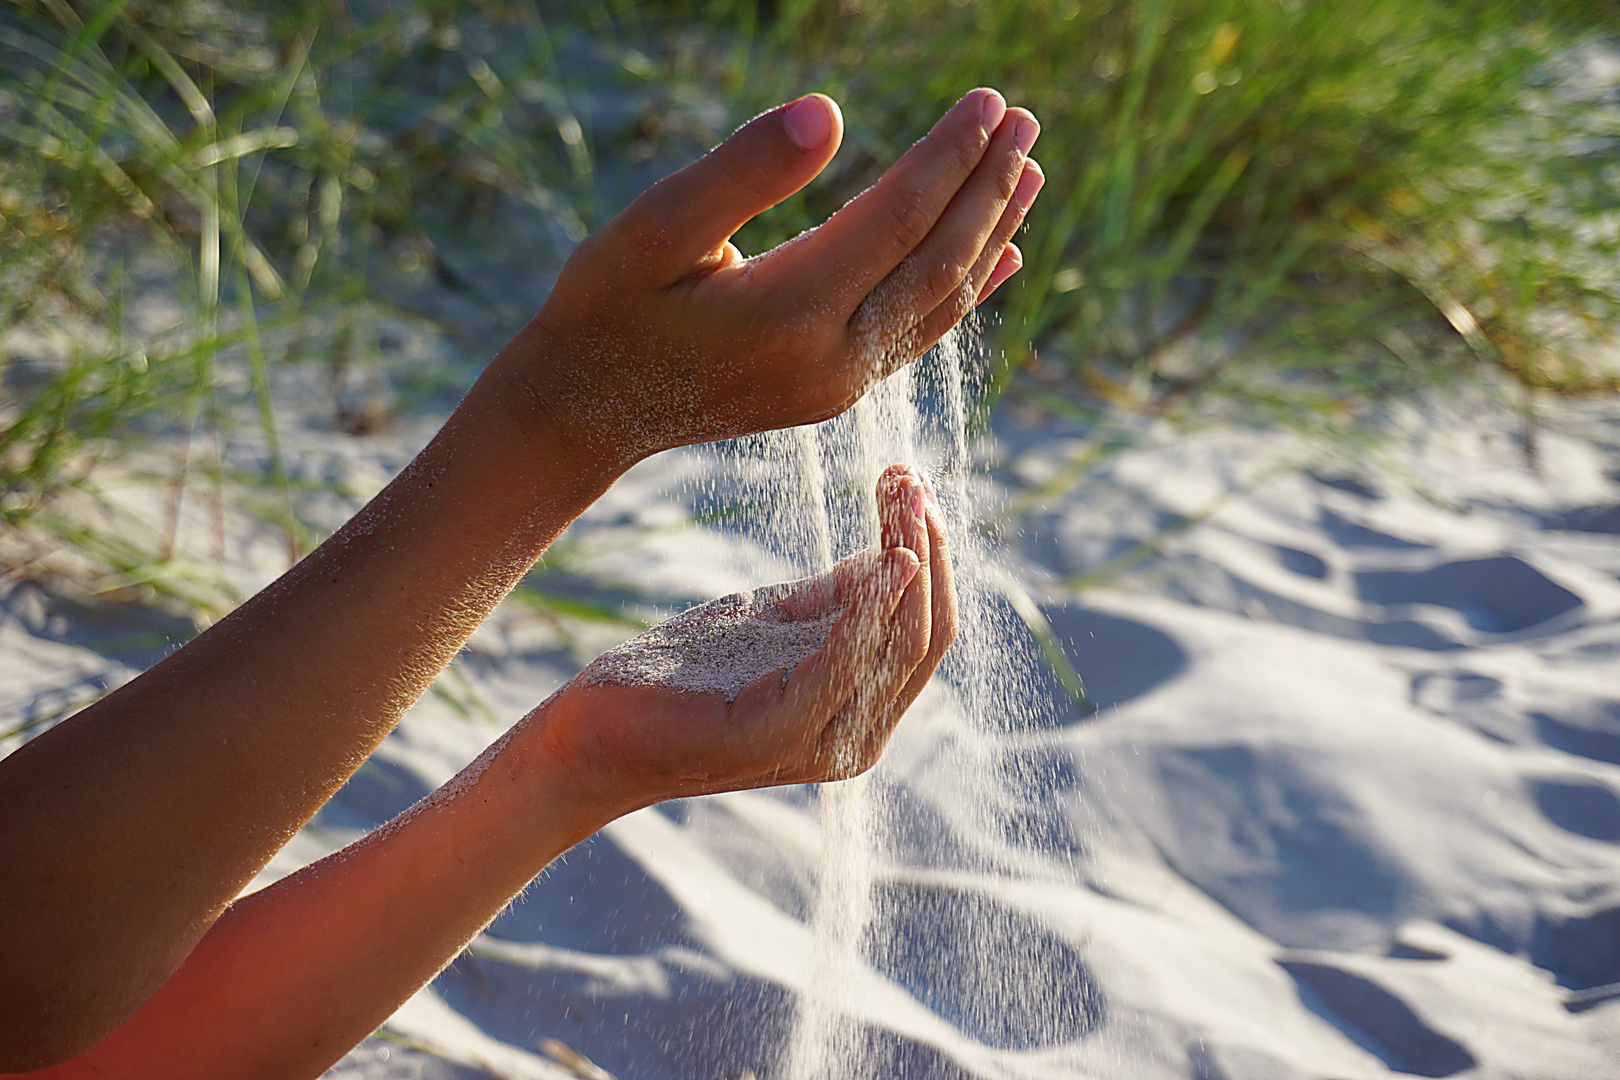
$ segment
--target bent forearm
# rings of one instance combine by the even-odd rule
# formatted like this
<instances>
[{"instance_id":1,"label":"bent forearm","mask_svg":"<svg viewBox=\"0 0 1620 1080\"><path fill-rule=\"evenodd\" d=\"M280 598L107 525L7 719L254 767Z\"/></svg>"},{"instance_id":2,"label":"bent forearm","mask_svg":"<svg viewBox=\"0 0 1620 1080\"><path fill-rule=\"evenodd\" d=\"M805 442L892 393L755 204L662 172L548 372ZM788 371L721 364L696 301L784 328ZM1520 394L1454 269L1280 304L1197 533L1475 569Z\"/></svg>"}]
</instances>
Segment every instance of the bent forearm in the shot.
<instances>
[{"instance_id":1,"label":"bent forearm","mask_svg":"<svg viewBox=\"0 0 1620 1080\"><path fill-rule=\"evenodd\" d=\"M84 1048L118 1024L163 982L247 881L347 778L562 528L604 491L626 462L575 461L545 428L530 380L515 376L517 364L539 365L522 334L485 373L456 414L417 460L326 544L242 607L155 668L0 762L0 1068L47 1064Z\"/></svg>"}]
</instances>

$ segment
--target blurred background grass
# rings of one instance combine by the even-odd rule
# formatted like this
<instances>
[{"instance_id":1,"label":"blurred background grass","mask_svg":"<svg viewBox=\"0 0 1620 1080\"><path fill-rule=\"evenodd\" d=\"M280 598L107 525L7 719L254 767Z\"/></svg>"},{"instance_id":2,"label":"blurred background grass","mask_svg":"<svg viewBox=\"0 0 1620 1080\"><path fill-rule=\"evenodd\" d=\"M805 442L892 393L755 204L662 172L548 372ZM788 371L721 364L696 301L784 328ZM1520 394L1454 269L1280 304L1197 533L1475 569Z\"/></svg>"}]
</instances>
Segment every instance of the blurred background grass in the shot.
<instances>
[{"instance_id":1,"label":"blurred background grass","mask_svg":"<svg viewBox=\"0 0 1620 1080\"><path fill-rule=\"evenodd\" d=\"M991 83L1041 116L1047 186L1021 239L1027 267L995 300L979 414L1010 406L1085 425L1084 448L1035 501L1073 483L1129 442L1143 419L1284 424L1338 439L1362 437L1386 400L1454 380L1493 380L1519 393L1530 456L1536 395L1613 392L1620 255L1620 77L1610 71L1620 15L1599 0L999 0L707 0L535 2L12 0L0 10L0 554L7 576L164 604L208 618L236 598L211 565L224 545L187 545L179 525L184 504L244 508L276 526L292 559L321 536L306 508L322 487L284 460L277 372L311 364L326 372L331 429L363 438L427 399L447 403L538 303L570 247L658 176L691 159L753 112L814 88L842 101L850 130L829 174L737 238L745 253L761 250L820 220L872 180L965 88ZM454 344L455 364L407 362L397 347L400 326L427 326ZM164 520L139 519L107 494L108 472L164 491ZM615 610L547 593L542 569L523 595L557 619L616 618ZM227 451L251 435L255 453L246 467Z\"/></svg>"}]
</instances>

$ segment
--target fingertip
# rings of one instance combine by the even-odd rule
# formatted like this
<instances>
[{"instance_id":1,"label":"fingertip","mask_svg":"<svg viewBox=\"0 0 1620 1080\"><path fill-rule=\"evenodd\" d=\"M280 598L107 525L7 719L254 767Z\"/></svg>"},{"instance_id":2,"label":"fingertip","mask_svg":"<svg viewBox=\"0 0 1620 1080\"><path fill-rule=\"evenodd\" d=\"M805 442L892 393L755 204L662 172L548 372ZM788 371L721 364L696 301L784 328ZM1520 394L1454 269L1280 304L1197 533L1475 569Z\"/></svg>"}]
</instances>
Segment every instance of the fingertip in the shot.
<instances>
[{"instance_id":1,"label":"fingertip","mask_svg":"<svg viewBox=\"0 0 1620 1080\"><path fill-rule=\"evenodd\" d=\"M926 520L927 504L927 493L924 488L920 477L912 474L908 487L909 505L913 519L920 528Z\"/></svg>"},{"instance_id":2,"label":"fingertip","mask_svg":"<svg viewBox=\"0 0 1620 1080\"><path fill-rule=\"evenodd\" d=\"M835 148L840 143L844 127L841 109L836 100L825 94L817 93L813 95L821 101L827 110L830 117L832 127L831 142Z\"/></svg>"},{"instance_id":3,"label":"fingertip","mask_svg":"<svg viewBox=\"0 0 1620 1080\"><path fill-rule=\"evenodd\" d=\"M905 546L906 531L904 517L910 473L907 466L895 465L886 469L880 476L876 485L875 497L878 503L880 529L879 544L885 550Z\"/></svg>"},{"instance_id":4,"label":"fingertip","mask_svg":"<svg viewBox=\"0 0 1620 1080\"><path fill-rule=\"evenodd\" d=\"M1023 266L1022 252L1015 243L1008 242L978 299L980 303Z\"/></svg>"},{"instance_id":5,"label":"fingertip","mask_svg":"<svg viewBox=\"0 0 1620 1080\"><path fill-rule=\"evenodd\" d=\"M883 510L897 509L903 506L911 489L921 483L920 478L911 465L904 464L889 465L879 476L875 488L875 497Z\"/></svg>"},{"instance_id":6,"label":"fingertip","mask_svg":"<svg viewBox=\"0 0 1620 1080\"><path fill-rule=\"evenodd\" d=\"M822 171L838 149L843 128L837 105L824 94L809 94L756 115L698 161L654 184L616 219L614 229L624 246L642 256L652 251L652 274L662 285L744 261L729 239L749 220L799 191Z\"/></svg>"},{"instance_id":7,"label":"fingertip","mask_svg":"<svg viewBox=\"0 0 1620 1080\"><path fill-rule=\"evenodd\" d=\"M923 567L926 568L930 560L928 520L928 496L919 479L915 479L909 491L909 517L903 528L903 544L916 555Z\"/></svg>"},{"instance_id":8,"label":"fingertip","mask_svg":"<svg viewBox=\"0 0 1620 1080\"><path fill-rule=\"evenodd\" d=\"M1026 160L1023 170L1015 187L1012 202L1018 214L1022 215L1028 211L1045 182L1045 174L1038 162L1031 158Z\"/></svg>"},{"instance_id":9,"label":"fingertip","mask_svg":"<svg viewBox=\"0 0 1620 1080\"><path fill-rule=\"evenodd\" d=\"M904 477L914 473L913 467L907 464L897 463L886 467L880 475L877 486L877 491L880 498L884 495L886 489L893 491L896 484Z\"/></svg>"}]
</instances>

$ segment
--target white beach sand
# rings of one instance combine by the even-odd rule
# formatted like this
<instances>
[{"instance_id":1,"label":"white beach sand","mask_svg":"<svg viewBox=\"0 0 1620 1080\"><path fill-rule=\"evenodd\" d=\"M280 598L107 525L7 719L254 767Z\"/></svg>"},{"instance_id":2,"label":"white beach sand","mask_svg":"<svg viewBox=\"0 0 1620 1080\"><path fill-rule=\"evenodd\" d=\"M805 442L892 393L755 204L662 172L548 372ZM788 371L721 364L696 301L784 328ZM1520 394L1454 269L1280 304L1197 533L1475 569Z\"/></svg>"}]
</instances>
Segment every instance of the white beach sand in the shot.
<instances>
[{"instance_id":1,"label":"white beach sand","mask_svg":"<svg viewBox=\"0 0 1620 1080\"><path fill-rule=\"evenodd\" d=\"M1540 477L1525 466L1504 408L1469 401L1401 414L1384 446L1352 462L1276 432L1153 433L1089 484L1035 509L1008 542L1008 567L1039 601L1100 711L1012 725L991 748L1025 785L993 834L962 793L975 783L945 748L961 724L952 687L937 682L904 724L875 782L888 823L871 954L836 1001L860 1025L864 1077L1347 1080L1395 1075L1571 1080L1620 1077L1620 434L1615 405L1549 405ZM621 1080L719 1080L747 1068L774 1077L813 964L809 918L820 842L813 792L798 788L727 795L648 809L618 822L553 865L457 962L329 1074L337 1078L582 1076L542 1054L542 1040L557 1038ZM570 650L544 621L510 605L473 639L445 693L427 696L373 758L260 878L261 885L379 825L449 776L625 629L584 627ZM565 584L639 597L648 615L792 574L741 530L680 525L716 458L689 450L637 467L584 519ZM161 615L73 608L25 585L0 598L0 726L47 715L130 677L179 631ZM401 463L432 426L428 416L377 438L328 437L312 419L288 436L301 467L351 478L358 498ZM1075 447L1075 432L1007 421L994 448L1006 490L1041 483ZM1209 515L1113 584L1076 593L1063 585L1179 514ZM232 517L227 551L244 590L275 574L277 545L259 524Z\"/></svg>"}]
</instances>

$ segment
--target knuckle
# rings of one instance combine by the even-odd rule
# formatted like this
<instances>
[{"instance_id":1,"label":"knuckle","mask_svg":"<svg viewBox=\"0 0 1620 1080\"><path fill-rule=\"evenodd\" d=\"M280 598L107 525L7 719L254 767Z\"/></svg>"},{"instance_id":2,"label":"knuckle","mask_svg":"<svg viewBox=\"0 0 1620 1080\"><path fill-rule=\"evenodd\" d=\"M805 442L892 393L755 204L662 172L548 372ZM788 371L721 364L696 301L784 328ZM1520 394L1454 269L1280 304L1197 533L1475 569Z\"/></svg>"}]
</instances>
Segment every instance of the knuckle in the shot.
<instances>
[{"instance_id":1,"label":"knuckle","mask_svg":"<svg viewBox=\"0 0 1620 1080\"><path fill-rule=\"evenodd\" d=\"M762 200L767 199L764 190L764 174L757 163L737 153L729 153L723 150L716 153L715 159L723 176L732 184L742 189L756 199Z\"/></svg>"},{"instance_id":2,"label":"knuckle","mask_svg":"<svg viewBox=\"0 0 1620 1080\"><path fill-rule=\"evenodd\" d=\"M966 271L956 260L946 260L933 264L925 270L922 281L928 297L943 297L957 289L966 275Z\"/></svg>"},{"instance_id":3,"label":"knuckle","mask_svg":"<svg viewBox=\"0 0 1620 1080\"><path fill-rule=\"evenodd\" d=\"M1012 199L1023 171L1023 162L1019 160L1014 162L1013 166L999 170L996 177L996 189L1002 203L1009 203Z\"/></svg>"},{"instance_id":4,"label":"knuckle","mask_svg":"<svg viewBox=\"0 0 1620 1080\"><path fill-rule=\"evenodd\" d=\"M891 206L891 224L895 239L908 249L915 248L928 234L932 227L933 221L925 206L922 193L914 190L898 192Z\"/></svg>"},{"instance_id":5,"label":"knuckle","mask_svg":"<svg viewBox=\"0 0 1620 1080\"><path fill-rule=\"evenodd\" d=\"M953 313L958 320L965 316L971 311L975 304L977 294L974 284L971 279L964 279L959 284L951 300Z\"/></svg>"},{"instance_id":6,"label":"knuckle","mask_svg":"<svg viewBox=\"0 0 1620 1080\"><path fill-rule=\"evenodd\" d=\"M956 166L964 175L972 171L978 164L988 143L988 137L976 122L967 138L959 137L951 140L951 150Z\"/></svg>"}]
</instances>

